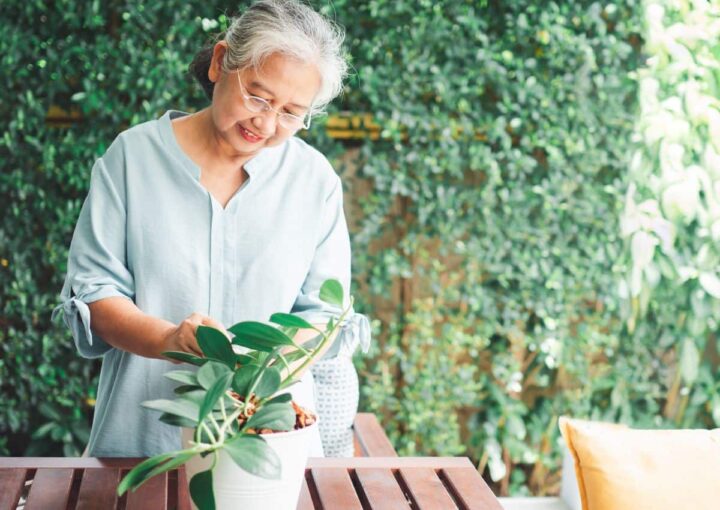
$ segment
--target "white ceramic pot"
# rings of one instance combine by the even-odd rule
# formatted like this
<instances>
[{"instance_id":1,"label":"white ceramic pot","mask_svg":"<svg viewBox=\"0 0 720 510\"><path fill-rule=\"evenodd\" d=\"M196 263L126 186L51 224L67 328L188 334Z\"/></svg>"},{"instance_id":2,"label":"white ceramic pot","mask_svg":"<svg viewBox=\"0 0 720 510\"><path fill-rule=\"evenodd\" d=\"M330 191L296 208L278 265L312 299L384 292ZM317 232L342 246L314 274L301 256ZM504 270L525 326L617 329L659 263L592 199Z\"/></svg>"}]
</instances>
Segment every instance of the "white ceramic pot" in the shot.
<instances>
[{"instance_id":1,"label":"white ceramic pot","mask_svg":"<svg viewBox=\"0 0 720 510\"><path fill-rule=\"evenodd\" d=\"M213 489L217 510L296 510L313 435L317 433L318 421L310 426L299 430L281 433L267 434L262 436L280 457L282 468L281 478L277 480L265 479L249 473L239 467L222 449L218 451L218 459L213 471ZM212 463L213 454L203 458L198 455L185 464L188 482L197 473L209 469ZM183 428L182 433L183 448L188 448L194 429ZM193 503L192 508L197 510Z\"/></svg>"}]
</instances>

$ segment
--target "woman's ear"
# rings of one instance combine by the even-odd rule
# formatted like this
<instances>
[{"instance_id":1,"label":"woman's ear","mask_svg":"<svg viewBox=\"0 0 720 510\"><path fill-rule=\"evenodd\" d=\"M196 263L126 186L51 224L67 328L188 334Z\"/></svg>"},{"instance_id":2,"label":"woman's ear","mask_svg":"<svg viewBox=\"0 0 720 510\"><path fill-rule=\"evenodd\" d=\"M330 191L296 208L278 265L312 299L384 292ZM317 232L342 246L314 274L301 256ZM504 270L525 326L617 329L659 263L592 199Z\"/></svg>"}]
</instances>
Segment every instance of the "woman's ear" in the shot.
<instances>
[{"instance_id":1,"label":"woman's ear","mask_svg":"<svg viewBox=\"0 0 720 510\"><path fill-rule=\"evenodd\" d=\"M221 63L227 49L227 42L223 40L215 44L211 61L208 73L208 77L211 82L216 83L219 79L222 73Z\"/></svg>"}]
</instances>

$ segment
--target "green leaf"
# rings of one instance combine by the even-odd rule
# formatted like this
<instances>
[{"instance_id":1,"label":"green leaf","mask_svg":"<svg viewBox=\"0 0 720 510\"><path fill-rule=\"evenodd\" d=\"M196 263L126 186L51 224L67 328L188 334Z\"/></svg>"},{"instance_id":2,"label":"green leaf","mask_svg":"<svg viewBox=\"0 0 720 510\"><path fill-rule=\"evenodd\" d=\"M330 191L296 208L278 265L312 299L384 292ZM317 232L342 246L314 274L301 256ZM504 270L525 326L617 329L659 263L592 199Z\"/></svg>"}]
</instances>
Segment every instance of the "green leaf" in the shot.
<instances>
[{"instance_id":1,"label":"green leaf","mask_svg":"<svg viewBox=\"0 0 720 510\"><path fill-rule=\"evenodd\" d=\"M216 361L210 361L197 371L197 380L203 388L208 389L214 384L216 380L231 372L227 365Z\"/></svg>"},{"instance_id":2,"label":"green leaf","mask_svg":"<svg viewBox=\"0 0 720 510\"><path fill-rule=\"evenodd\" d=\"M235 367L236 356L232 348L230 340L220 331L212 327L204 326L198 326L196 333L198 344L206 357L226 364L232 371Z\"/></svg>"},{"instance_id":3,"label":"green leaf","mask_svg":"<svg viewBox=\"0 0 720 510\"><path fill-rule=\"evenodd\" d=\"M207 362L208 360L189 353L176 351L167 351L162 353L165 357L179 361L191 364L198 366L201 366Z\"/></svg>"},{"instance_id":4,"label":"green leaf","mask_svg":"<svg viewBox=\"0 0 720 510\"><path fill-rule=\"evenodd\" d=\"M199 409L200 406L205 398L206 390L198 387L198 389L187 391L175 398L176 401L186 401L193 405Z\"/></svg>"},{"instance_id":5,"label":"green leaf","mask_svg":"<svg viewBox=\"0 0 720 510\"><path fill-rule=\"evenodd\" d=\"M174 400L160 399L147 401L142 402L141 406L151 409L183 417L192 420L198 420L198 407L188 400L178 399Z\"/></svg>"},{"instance_id":6,"label":"green leaf","mask_svg":"<svg viewBox=\"0 0 720 510\"><path fill-rule=\"evenodd\" d=\"M157 466L173 457L174 453L168 453L155 456L147 459L134 467L123 479L118 486L117 493L120 496L130 489L134 490L141 486L146 481L149 479L148 474Z\"/></svg>"},{"instance_id":7,"label":"green leaf","mask_svg":"<svg viewBox=\"0 0 720 510\"><path fill-rule=\"evenodd\" d=\"M193 476L189 483L189 489L191 497L193 501L199 510L215 510L215 504L212 480L212 473L211 469L206 471L200 472Z\"/></svg>"},{"instance_id":8,"label":"green leaf","mask_svg":"<svg viewBox=\"0 0 720 510\"><path fill-rule=\"evenodd\" d=\"M196 385L182 385L175 388L174 391L175 394L180 395L192 391L200 390L204 389L200 386Z\"/></svg>"},{"instance_id":9,"label":"green leaf","mask_svg":"<svg viewBox=\"0 0 720 510\"><path fill-rule=\"evenodd\" d=\"M309 329L313 329L313 325L308 322L304 319L298 316L290 314L282 313L276 313L270 316L270 321L281 326L290 328Z\"/></svg>"},{"instance_id":10,"label":"green leaf","mask_svg":"<svg viewBox=\"0 0 720 510\"><path fill-rule=\"evenodd\" d=\"M232 389L240 395L242 396L246 396L250 385L255 378L260 366L253 364L244 366L236 371L233 377L232 385Z\"/></svg>"},{"instance_id":11,"label":"green leaf","mask_svg":"<svg viewBox=\"0 0 720 510\"><path fill-rule=\"evenodd\" d=\"M228 330L234 334L233 344L240 345L248 348L265 352L269 352L281 345L294 345L293 341L284 333L276 328L263 323L251 321L246 321L234 325Z\"/></svg>"},{"instance_id":12,"label":"green leaf","mask_svg":"<svg viewBox=\"0 0 720 510\"><path fill-rule=\"evenodd\" d=\"M49 434L53 429L57 427L57 424L53 422L48 422L50 423L46 423L40 427L32 434L32 438L35 439L41 438Z\"/></svg>"},{"instance_id":13,"label":"green leaf","mask_svg":"<svg viewBox=\"0 0 720 510\"><path fill-rule=\"evenodd\" d=\"M258 429L268 428L275 431L288 431L293 430L296 420L296 415L292 404L287 403L267 403L261 407L255 414L253 414L246 424L246 427Z\"/></svg>"},{"instance_id":14,"label":"green leaf","mask_svg":"<svg viewBox=\"0 0 720 510\"><path fill-rule=\"evenodd\" d=\"M199 411L199 421L202 421L213 408L219 399L225 392L228 388L231 380L233 376L232 372L227 372L225 375L216 380L208 390Z\"/></svg>"},{"instance_id":15,"label":"green leaf","mask_svg":"<svg viewBox=\"0 0 720 510\"><path fill-rule=\"evenodd\" d=\"M270 367L263 371L255 387L254 394L261 399L273 395L279 389L281 381L281 372L276 368Z\"/></svg>"},{"instance_id":16,"label":"green leaf","mask_svg":"<svg viewBox=\"0 0 720 510\"><path fill-rule=\"evenodd\" d=\"M281 476L281 462L277 454L266 442L263 438L257 435L242 434L236 436L225 443L223 447L238 466L248 472L257 476L268 479L279 479Z\"/></svg>"},{"instance_id":17,"label":"green leaf","mask_svg":"<svg viewBox=\"0 0 720 510\"><path fill-rule=\"evenodd\" d=\"M172 426L180 427L193 428L197 427L198 423L197 421L189 419L188 418L168 413L163 413L159 419L162 422Z\"/></svg>"},{"instance_id":18,"label":"green leaf","mask_svg":"<svg viewBox=\"0 0 720 510\"><path fill-rule=\"evenodd\" d=\"M174 370L163 374L166 378L188 385L197 385L197 380L196 373L192 371L186 370Z\"/></svg>"},{"instance_id":19,"label":"green leaf","mask_svg":"<svg viewBox=\"0 0 720 510\"><path fill-rule=\"evenodd\" d=\"M243 366L253 363L256 359L251 356L250 356L243 354L236 354L236 364L240 364L238 365Z\"/></svg>"},{"instance_id":20,"label":"green leaf","mask_svg":"<svg viewBox=\"0 0 720 510\"><path fill-rule=\"evenodd\" d=\"M335 305L341 308L344 306L344 297L343 288L339 281L333 279L329 279L322 284L319 295L321 300L329 304Z\"/></svg>"},{"instance_id":21,"label":"green leaf","mask_svg":"<svg viewBox=\"0 0 720 510\"><path fill-rule=\"evenodd\" d=\"M289 402L293 399L291 393L283 393L278 395L267 401L265 405L268 405L276 403L284 403Z\"/></svg>"},{"instance_id":22,"label":"green leaf","mask_svg":"<svg viewBox=\"0 0 720 510\"><path fill-rule=\"evenodd\" d=\"M173 458L162 464L156 467L146 475L148 480L157 475L171 470L176 468L184 464L194 456L196 455L196 452L185 452L178 454Z\"/></svg>"}]
</instances>

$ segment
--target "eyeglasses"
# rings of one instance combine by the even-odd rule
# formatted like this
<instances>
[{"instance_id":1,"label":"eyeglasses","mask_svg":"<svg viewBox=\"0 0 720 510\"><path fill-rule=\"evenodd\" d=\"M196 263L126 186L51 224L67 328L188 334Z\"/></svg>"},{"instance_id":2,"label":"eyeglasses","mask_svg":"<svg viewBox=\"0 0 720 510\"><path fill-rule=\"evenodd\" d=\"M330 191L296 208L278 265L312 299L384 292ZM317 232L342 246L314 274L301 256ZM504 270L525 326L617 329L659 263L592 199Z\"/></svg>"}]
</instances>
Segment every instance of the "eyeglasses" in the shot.
<instances>
[{"instance_id":1,"label":"eyeglasses","mask_svg":"<svg viewBox=\"0 0 720 510\"><path fill-rule=\"evenodd\" d=\"M277 115L279 125L286 129L293 130L297 130L301 128L308 129L310 125L311 115L307 114L300 116L285 112L281 112L271 106L268 101L258 96L248 95L240 79L239 68L237 72L238 81L244 101L245 108L254 113L265 113L271 111Z\"/></svg>"}]
</instances>

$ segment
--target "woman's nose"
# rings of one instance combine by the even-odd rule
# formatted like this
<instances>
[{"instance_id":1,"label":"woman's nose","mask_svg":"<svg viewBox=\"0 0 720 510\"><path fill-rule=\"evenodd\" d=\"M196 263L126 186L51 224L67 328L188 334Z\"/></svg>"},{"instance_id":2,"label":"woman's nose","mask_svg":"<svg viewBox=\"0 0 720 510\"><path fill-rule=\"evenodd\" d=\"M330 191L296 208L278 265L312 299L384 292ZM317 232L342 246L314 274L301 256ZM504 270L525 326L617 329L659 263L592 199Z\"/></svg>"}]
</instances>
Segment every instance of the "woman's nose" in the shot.
<instances>
[{"instance_id":1,"label":"woman's nose","mask_svg":"<svg viewBox=\"0 0 720 510\"><path fill-rule=\"evenodd\" d=\"M277 124L277 115L274 111L270 111L260 114L256 115L253 120L253 124L258 130L259 134L266 137L273 135L275 133Z\"/></svg>"}]
</instances>

